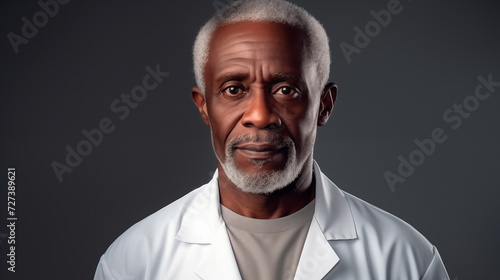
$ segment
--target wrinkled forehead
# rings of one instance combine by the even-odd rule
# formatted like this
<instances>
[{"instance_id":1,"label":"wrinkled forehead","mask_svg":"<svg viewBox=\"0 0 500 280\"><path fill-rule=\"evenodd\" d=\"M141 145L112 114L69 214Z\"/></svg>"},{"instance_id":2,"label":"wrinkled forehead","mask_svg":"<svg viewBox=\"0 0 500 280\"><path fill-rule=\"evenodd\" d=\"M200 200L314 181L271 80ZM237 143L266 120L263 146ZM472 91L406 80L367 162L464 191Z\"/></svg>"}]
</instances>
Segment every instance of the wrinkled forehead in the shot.
<instances>
[{"instance_id":1,"label":"wrinkled forehead","mask_svg":"<svg viewBox=\"0 0 500 280\"><path fill-rule=\"evenodd\" d=\"M268 39L276 38L289 41L290 43L299 41L302 43L304 42L305 34L306 33L302 28L283 23L271 22L242 21L240 22L229 23L220 26L214 30L210 44L216 43L222 40L241 36L253 36L257 39L265 40Z\"/></svg>"},{"instance_id":2,"label":"wrinkled forehead","mask_svg":"<svg viewBox=\"0 0 500 280\"><path fill-rule=\"evenodd\" d=\"M231 63L236 64L255 63L259 61L265 61L270 63L270 65L277 65L300 68L307 58L307 39L304 31L300 28L280 23L266 22L247 22L242 22L227 24L220 27L215 30L209 45L209 51L207 67L213 70L222 64L226 65Z\"/></svg>"}]
</instances>

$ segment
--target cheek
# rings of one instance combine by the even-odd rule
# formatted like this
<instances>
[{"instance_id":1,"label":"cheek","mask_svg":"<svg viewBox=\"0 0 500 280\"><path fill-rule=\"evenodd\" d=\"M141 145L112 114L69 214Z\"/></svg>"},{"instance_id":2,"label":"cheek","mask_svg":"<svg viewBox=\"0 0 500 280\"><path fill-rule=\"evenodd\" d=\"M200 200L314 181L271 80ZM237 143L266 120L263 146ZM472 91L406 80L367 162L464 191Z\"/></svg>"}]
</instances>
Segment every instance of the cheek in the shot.
<instances>
[{"instance_id":1,"label":"cheek","mask_svg":"<svg viewBox=\"0 0 500 280\"><path fill-rule=\"evenodd\" d=\"M228 108L218 105L220 106L207 106L207 109L210 121L210 126L215 153L221 158L225 158L225 151L226 143L231 133L234 129L237 124L239 119L239 115L237 111L233 108Z\"/></svg>"},{"instance_id":2,"label":"cheek","mask_svg":"<svg viewBox=\"0 0 500 280\"><path fill-rule=\"evenodd\" d=\"M310 148L314 142L316 137L317 121L317 114L316 109L309 105L298 108L287 114L287 127L291 136L295 143L298 154L309 153Z\"/></svg>"},{"instance_id":3,"label":"cheek","mask_svg":"<svg viewBox=\"0 0 500 280\"><path fill-rule=\"evenodd\" d=\"M316 127L316 118L313 116L308 116L303 119L298 125L298 138L300 139L300 143L297 143L298 147L296 147L298 151L297 152L302 154L305 153L309 153L311 148L315 142L317 125Z\"/></svg>"}]
</instances>

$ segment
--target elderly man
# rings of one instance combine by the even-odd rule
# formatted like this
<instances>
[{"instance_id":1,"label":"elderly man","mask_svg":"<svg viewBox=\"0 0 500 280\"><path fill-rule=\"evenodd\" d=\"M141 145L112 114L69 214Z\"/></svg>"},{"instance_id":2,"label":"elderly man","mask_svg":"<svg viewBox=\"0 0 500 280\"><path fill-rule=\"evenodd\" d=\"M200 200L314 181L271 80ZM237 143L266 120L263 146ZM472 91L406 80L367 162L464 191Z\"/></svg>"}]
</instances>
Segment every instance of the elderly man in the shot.
<instances>
[{"instance_id":1,"label":"elderly man","mask_svg":"<svg viewBox=\"0 0 500 280\"><path fill-rule=\"evenodd\" d=\"M302 9L282 0L242 0L219 12L200 31L195 42L193 55L197 87L192 89L191 94L204 122L210 127L214 149L217 159L217 171L211 181L130 228L115 241L101 258L95 276L95 280L128 279L331 279L354 280L385 279L401 280L412 279L440 280L449 279L437 249L412 227L395 217L337 188L321 171L312 158L317 127L325 124L331 114L337 93L336 85L328 82L330 59L328 39L320 23Z\"/></svg>"}]
</instances>

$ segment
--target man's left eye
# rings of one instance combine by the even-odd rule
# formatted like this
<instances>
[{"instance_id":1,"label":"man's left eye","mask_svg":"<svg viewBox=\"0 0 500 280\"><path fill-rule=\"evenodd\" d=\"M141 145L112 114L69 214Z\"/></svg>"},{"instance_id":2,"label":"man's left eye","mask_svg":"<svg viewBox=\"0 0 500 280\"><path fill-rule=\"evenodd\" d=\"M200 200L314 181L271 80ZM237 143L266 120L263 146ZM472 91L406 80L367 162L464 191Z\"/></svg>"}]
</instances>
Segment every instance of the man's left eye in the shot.
<instances>
[{"instance_id":1,"label":"man's left eye","mask_svg":"<svg viewBox=\"0 0 500 280\"><path fill-rule=\"evenodd\" d=\"M295 90L293 88L286 86L279 88L277 92L284 95L291 95L295 93Z\"/></svg>"}]
</instances>

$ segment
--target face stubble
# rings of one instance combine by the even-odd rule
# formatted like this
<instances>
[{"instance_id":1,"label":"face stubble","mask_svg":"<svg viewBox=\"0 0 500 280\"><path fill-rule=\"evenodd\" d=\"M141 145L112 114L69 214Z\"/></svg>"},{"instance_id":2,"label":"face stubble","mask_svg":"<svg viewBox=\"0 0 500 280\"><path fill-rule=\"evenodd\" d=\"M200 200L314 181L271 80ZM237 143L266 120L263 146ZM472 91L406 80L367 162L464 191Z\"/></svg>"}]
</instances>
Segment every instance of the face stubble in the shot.
<instances>
[{"instance_id":1,"label":"face stubble","mask_svg":"<svg viewBox=\"0 0 500 280\"><path fill-rule=\"evenodd\" d=\"M271 133L264 136L259 134L255 135L243 134L229 140L226 145L225 152L225 158L217 157L228 178L237 188L246 193L259 194L270 194L291 184L300 174L306 160L299 162L297 159L297 152L294 143L290 137L280 135L275 133ZM238 167L234 158L234 152L237 146L246 142L261 143L271 143L277 146L281 146L287 150L287 159L285 166L282 170L265 170L264 165L271 159L264 159L260 160L254 159L247 159L260 170L254 173L247 173L243 171Z\"/></svg>"}]
</instances>

